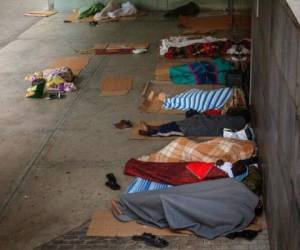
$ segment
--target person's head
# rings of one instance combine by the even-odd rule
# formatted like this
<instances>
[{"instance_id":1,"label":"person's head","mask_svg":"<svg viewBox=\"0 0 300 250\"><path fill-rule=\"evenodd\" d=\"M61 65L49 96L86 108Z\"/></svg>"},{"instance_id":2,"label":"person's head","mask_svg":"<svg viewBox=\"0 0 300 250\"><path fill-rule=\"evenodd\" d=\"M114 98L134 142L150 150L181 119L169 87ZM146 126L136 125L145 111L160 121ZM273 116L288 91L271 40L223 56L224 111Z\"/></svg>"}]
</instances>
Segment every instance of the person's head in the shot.
<instances>
[{"instance_id":1,"label":"person's head","mask_svg":"<svg viewBox=\"0 0 300 250\"><path fill-rule=\"evenodd\" d=\"M244 162L240 160L232 164L232 168L231 169L234 176L237 176L243 174L247 171L247 167L245 163L244 165Z\"/></svg>"},{"instance_id":2,"label":"person's head","mask_svg":"<svg viewBox=\"0 0 300 250\"><path fill-rule=\"evenodd\" d=\"M220 159L218 160L217 160L215 164L218 166L222 166L225 162L221 159Z\"/></svg>"},{"instance_id":3,"label":"person's head","mask_svg":"<svg viewBox=\"0 0 300 250\"><path fill-rule=\"evenodd\" d=\"M236 107L232 107L231 109L230 107L226 113L226 115L233 116L240 116L244 118L247 124L248 123L251 121L251 116L250 111L246 108Z\"/></svg>"}]
</instances>

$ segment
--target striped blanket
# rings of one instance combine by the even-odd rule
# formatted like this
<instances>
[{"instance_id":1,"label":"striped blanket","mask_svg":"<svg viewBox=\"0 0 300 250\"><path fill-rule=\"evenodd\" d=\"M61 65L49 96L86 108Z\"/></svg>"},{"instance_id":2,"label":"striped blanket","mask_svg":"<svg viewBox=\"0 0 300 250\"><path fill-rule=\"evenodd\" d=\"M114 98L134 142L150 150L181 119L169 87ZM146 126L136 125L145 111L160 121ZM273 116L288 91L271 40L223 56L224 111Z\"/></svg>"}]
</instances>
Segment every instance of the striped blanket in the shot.
<instances>
[{"instance_id":1,"label":"striped blanket","mask_svg":"<svg viewBox=\"0 0 300 250\"><path fill-rule=\"evenodd\" d=\"M199 112L204 112L211 109L222 109L229 98L232 94L232 88L220 88L222 89L210 90L192 89L182 93L173 97L167 98L163 103L163 108L169 110L167 109L172 109L187 110L191 109L195 110Z\"/></svg>"},{"instance_id":2,"label":"striped blanket","mask_svg":"<svg viewBox=\"0 0 300 250\"><path fill-rule=\"evenodd\" d=\"M174 186L172 185L171 185L160 183L155 182L138 177L136 179L135 177L131 183L130 183L125 192L126 193L130 193L145 192L155 190L160 190L169 188ZM247 172L238 176L234 177L235 180L240 182L244 180L248 175L248 170L247 168Z\"/></svg>"},{"instance_id":3,"label":"striped blanket","mask_svg":"<svg viewBox=\"0 0 300 250\"><path fill-rule=\"evenodd\" d=\"M156 153L151 154L147 156L143 156L139 158L139 160L151 162L178 162L182 161L189 162L197 161L204 162L215 162L220 159L224 160L225 162L229 162L233 163L239 160L248 159L253 155L255 148L255 143L252 141L245 141L234 139L227 138L223 138L219 137L211 140L199 143L183 137L175 140L170 143L165 147Z\"/></svg>"}]
</instances>

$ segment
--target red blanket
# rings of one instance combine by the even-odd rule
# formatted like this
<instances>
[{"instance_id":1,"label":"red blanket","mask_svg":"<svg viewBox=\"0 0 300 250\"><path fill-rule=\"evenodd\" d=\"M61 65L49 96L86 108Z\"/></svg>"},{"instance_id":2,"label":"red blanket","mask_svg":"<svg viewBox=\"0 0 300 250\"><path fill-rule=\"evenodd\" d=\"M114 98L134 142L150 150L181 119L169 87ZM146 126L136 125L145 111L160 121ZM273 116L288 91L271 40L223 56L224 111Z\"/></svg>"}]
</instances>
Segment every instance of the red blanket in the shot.
<instances>
[{"instance_id":1,"label":"red blanket","mask_svg":"<svg viewBox=\"0 0 300 250\"><path fill-rule=\"evenodd\" d=\"M192 172L187 169L188 162L167 163L153 162L147 162L131 159L126 163L124 173L127 175L139 177L155 182L168 184L173 185L180 185L199 182L205 180L221 178L227 177L226 173L216 167L212 165L211 168L204 167L202 173L203 178L201 180L195 176ZM199 167L197 171L201 171Z\"/></svg>"}]
</instances>

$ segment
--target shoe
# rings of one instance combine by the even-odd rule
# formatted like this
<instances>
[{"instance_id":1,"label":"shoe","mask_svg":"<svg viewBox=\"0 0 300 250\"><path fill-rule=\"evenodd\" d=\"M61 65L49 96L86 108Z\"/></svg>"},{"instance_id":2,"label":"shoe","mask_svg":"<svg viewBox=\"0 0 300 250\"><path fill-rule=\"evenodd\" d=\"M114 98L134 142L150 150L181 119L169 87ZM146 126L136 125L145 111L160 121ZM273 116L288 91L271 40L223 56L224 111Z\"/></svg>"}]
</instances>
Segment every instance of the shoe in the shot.
<instances>
[{"instance_id":1,"label":"shoe","mask_svg":"<svg viewBox=\"0 0 300 250\"><path fill-rule=\"evenodd\" d=\"M121 120L121 121L113 125L117 128L120 129L131 128L133 125L131 121L127 120Z\"/></svg>"},{"instance_id":2,"label":"shoe","mask_svg":"<svg viewBox=\"0 0 300 250\"><path fill-rule=\"evenodd\" d=\"M225 237L226 237L230 239L234 239L238 237L241 238L245 238L249 240L253 240L257 235L258 233L256 231L248 230L243 230L245 231L231 233L226 235Z\"/></svg>"},{"instance_id":3,"label":"shoe","mask_svg":"<svg viewBox=\"0 0 300 250\"><path fill-rule=\"evenodd\" d=\"M113 190L120 190L121 188L121 187L117 182L116 178L115 178L114 174L110 173L106 175L106 176L108 180L105 184L107 184L105 185Z\"/></svg>"},{"instance_id":4,"label":"shoe","mask_svg":"<svg viewBox=\"0 0 300 250\"><path fill-rule=\"evenodd\" d=\"M144 233L141 235L135 235L131 238L135 241L144 241L147 245L152 246L159 248L163 248L168 246L170 244L165 239L158 237L150 233Z\"/></svg>"}]
</instances>

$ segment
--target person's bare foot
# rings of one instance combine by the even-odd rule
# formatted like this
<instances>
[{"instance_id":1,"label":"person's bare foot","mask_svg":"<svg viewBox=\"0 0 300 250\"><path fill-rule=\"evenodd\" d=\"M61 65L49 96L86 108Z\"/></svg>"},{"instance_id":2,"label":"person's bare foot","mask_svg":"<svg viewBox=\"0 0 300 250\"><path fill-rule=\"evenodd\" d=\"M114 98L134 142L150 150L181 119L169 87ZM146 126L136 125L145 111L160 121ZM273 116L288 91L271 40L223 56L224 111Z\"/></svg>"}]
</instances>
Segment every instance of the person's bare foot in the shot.
<instances>
[{"instance_id":1,"label":"person's bare foot","mask_svg":"<svg viewBox=\"0 0 300 250\"><path fill-rule=\"evenodd\" d=\"M139 135L145 136L149 136L149 132L144 130L139 130L138 133L139 131Z\"/></svg>"},{"instance_id":2,"label":"person's bare foot","mask_svg":"<svg viewBox=\"0 0 300 250\"><path fill-rule=\"evenodd\" d=\"M118 202L114 200L112 200L112 209L115 213L115 214L119 215L123 215L124 214L120 208Z\"/></svg>"},{"instance_id":3,"label":"person's bare foot","mask_svg":"<svg viewBox=\"0 0 300 250\"><path fill-rule=\"evenodd\" d=\"M159 92L158 98L160 101L164 101L167 97L165 93L161 92L160 94Z\"/></svg>"},{"instance_id":4,"label":"person's bare foot","mask_svg":"<svg viewBox=\"0 0 300 250\"><path fill-rule=\"evenodd\" d=\"M153 101L155 95L154 91L151 91L148 96L147 99L149 101Z\"/></svg>"}]
</instances>

